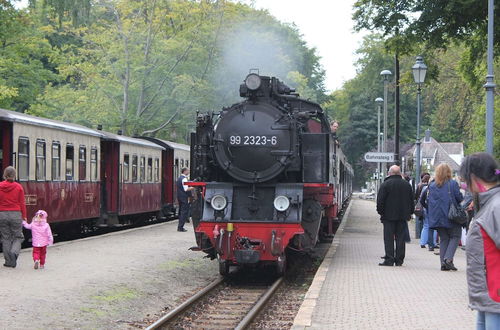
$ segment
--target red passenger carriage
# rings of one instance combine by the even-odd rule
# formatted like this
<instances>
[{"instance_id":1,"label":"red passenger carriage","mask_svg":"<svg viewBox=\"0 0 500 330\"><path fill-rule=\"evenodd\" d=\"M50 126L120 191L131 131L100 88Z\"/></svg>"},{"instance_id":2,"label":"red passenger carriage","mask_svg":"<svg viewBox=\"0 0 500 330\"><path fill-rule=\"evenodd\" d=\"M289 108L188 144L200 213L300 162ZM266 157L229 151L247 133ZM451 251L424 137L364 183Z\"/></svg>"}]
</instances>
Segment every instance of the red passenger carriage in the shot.
<instances>
[{"instance_id":1,"label":"red passenger carriage","mask_svg":"<svg viewBox=\"0 0 500 330\"><path fill-rule=\"evenodd\" d=\"M0 168L2 172L9 164L17 168L19 182L24 186L28 215L34 214L39 208L48 211L50 223L56 224L55 231L61 233L67 231L92 230L97 226L116 226L175 214L175 179L182 167L189 167L189 146L156 139L152 142L145 139L133 138L92 129L79 125L42 118L0 109ZM69 228L60 228L67 224Z\"/></svg>"},{"instance_id":2,"label":"red passenger carriage","mask_svg":"<svg viewBox=\"0 0 500 330\"><path fill-rule=\"evenodd\" d=\"M102 134L91 129L78 125L55 121L4 110L0 110L0 127L2 136L0 161L2 170L11 164L18 170L18 179L25 191L25 196L28 214L32 215L39 209L45 209L50 217L50 222L59 223L77 220L94 219L100 217L100 207L101 191L99 171L100 167L100 141Z\"/></svg>"}]
</instances>

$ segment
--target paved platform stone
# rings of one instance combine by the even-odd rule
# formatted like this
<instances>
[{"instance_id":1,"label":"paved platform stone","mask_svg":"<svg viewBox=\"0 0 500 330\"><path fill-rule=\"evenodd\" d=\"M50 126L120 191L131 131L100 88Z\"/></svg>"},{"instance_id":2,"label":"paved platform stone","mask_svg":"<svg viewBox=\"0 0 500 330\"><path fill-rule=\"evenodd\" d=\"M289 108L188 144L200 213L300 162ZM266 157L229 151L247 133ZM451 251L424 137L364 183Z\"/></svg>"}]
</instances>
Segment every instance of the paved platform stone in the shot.
<instances>
[{"instance_id":1,"label":"paved platform stone","mask_svg":"<svg viewBox=\"0 0 500 330\"><path fill-rule=\"evenodd\" d=\"M375 210L375 203L371 201L352 199L350 209L313 283L295 320L293 329L475 329L475 312L469 309L466 284L464 251L457 249L454 263L459 270L455 272L444 272L440 270L439 256L420 247L418 240L414 238L406 247L406 257L403 267L382 267L378 265L384 252L381 224Z\"/></svg>"}]
</instances>

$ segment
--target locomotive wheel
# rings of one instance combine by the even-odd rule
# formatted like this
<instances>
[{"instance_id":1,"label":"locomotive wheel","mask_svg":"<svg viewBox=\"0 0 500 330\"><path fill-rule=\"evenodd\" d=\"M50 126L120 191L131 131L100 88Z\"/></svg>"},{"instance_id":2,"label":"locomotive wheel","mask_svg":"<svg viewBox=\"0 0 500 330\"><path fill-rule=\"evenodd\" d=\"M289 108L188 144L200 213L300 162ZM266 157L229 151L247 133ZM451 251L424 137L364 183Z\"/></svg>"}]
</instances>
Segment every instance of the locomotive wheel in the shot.
<instances>
[{"instance_id":1,"label":"locomotive wheel","mask_svg":"<svg viewBox=\"0 0 500 330\"><path fill-rule=\"evenodd\" d=\"M326 230L321 230L320 228L319 239L320 243L331 243L333 240L334 236L331 236L326 233Z\"/></svg>"},{"instance_id":2,"label":"locomotive wheel","mask_svg":"<svg viewBox=\"0 0 500 330\"><path fill-rule=\"evenodd\" d=\"M282 276L285 274L286 270L286 257L284 253L282 256L278 257L278 258L276 262L276 272L278 276Z\"/></svg>"},{"instance_id":3,"label":"locomotive wheel","mask_svg":"<svg viewBox=\"0 0 500 330\"><path fill-rule=\"evenodd\" d=\"M219 258L219 272L221 276L227 276L229 273L230 267L229 263L225 260L220 259L220 256Z\"/></svg>"}]
</instances>

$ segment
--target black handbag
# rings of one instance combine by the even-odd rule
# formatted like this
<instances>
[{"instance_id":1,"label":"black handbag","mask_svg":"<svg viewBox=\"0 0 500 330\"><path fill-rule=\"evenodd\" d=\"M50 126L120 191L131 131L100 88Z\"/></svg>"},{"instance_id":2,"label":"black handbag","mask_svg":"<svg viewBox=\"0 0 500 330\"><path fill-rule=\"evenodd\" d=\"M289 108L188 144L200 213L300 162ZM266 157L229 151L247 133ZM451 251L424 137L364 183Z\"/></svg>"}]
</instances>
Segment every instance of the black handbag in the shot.
<instances>
[{"instance_id":1,"label":"black handbag","mask_svg":"<svg viewBox=\"0 0 500 330\"><path fill-rule=\"evenodd\" d=\"M456 203L454 196L451 195L450 186L451 183L449 182L448 188L450 200L450 205L448 213L448 218L451 222L462 226L466 224L467 222L467 214L465 210Z\"/></svg>"},{"instance_id":2,"label":"black handbag","mask_svg":"<svg viewBox=\"0 0 500 330\"><path fill-rule=\"evenodd\" d=\"M424 213L423 212L423 207L419 200L416 205L414 210L414 214L418 217L422 217Z\"/></svg>"}]
</instances>

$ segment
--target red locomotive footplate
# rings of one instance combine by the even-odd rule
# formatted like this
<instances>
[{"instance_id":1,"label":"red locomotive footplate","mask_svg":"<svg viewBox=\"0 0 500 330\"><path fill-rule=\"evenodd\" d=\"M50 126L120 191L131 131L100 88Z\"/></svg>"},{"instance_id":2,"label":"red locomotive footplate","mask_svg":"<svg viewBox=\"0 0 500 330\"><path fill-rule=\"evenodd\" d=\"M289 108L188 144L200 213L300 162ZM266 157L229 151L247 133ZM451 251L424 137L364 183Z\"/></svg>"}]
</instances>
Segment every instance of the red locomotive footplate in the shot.
<instances>
[{"instance_id":1,"label":"red locomotive footplate","mask_svg":"<svg viewBox=\"0 0 500 330\"><path fill-rule=\"evenodd\" d=\"M196 229L196 232L205 234L211 241L223 260L229 260L233 263L237 263L236 256L236 251L258 251L260 256L259 261L276 261L279 256L283 255L285 249L292 237L298 234L303 234L304 230L300 224L268 223L237 223L215 222L201 222Z\"/></svg>"}]
</instances>

